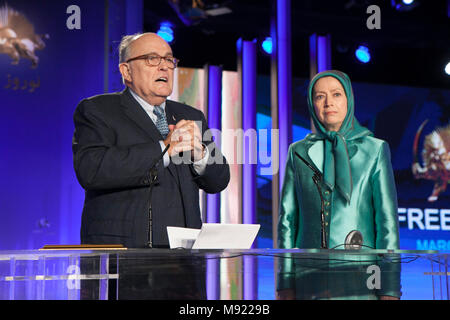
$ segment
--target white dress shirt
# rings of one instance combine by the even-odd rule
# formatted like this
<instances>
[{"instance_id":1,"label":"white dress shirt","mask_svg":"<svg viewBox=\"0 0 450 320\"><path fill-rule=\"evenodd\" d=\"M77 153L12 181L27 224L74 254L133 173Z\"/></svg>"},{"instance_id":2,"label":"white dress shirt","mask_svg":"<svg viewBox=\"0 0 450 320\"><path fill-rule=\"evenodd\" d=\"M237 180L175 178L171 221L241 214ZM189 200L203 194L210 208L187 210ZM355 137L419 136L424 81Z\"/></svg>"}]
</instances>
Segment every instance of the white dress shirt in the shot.
<instances>
[{"instance_id":1,"label":"white dress shirt","mask_svg":"<svg viewBox=\"0 0 450 320\"><path fill-rule=\"evenodd\" d=\"M157 116L153 113L154 107L148 103L130 88L130 92L135 99L155 124L156 126ZM205 145L205 153L202 159L196 162L193 162L193 167L196 172L200 175L204 173L209 156L209 150ZM167 152L163 158L164 167L168 166L170 162L170 158ZM159 141L162 150L163 152L166 147L163 140ZM165 101L160 105L165 112Z\"/></svg>"}]
</instances>

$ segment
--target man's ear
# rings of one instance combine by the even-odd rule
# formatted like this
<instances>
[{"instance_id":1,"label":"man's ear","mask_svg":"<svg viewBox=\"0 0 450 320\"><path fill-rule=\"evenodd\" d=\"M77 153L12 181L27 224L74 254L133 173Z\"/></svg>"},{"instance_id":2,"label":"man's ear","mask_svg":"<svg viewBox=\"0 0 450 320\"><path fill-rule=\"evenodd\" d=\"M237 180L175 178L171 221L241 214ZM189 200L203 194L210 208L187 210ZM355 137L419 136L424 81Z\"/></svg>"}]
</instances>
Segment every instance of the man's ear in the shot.
<instances>
[{"instance_id":1,"label":"man's ear","mask_svg":"<svg viewBox=\"0 0 450 320\"><path fill-rule=\"evenodd\" d=\"M122 63L120 64L119 65L119 69L123 79L125 81L131 82L131 76L129 66L127 63Z\"/></svg>"}]
</instances>

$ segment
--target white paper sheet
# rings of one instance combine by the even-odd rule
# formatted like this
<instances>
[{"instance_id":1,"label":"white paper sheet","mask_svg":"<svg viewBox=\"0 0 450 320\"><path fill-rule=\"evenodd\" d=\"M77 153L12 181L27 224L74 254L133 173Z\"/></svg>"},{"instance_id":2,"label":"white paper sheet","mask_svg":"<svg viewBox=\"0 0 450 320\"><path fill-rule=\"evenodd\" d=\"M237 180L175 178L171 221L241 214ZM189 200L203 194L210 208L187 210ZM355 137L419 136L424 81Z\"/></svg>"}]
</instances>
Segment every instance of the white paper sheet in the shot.
<instances>
[{"instance_id":1,"label":"white paper sheet","mask_svg":"<svg viewBox=\"0 0 450 320\"><path fill-rule=\"evenodd\" d=\"M201 230L200 229L196 229L176 227L167 227L170 249L179 248L185 248L190 249L194 243L198 236Z\"/></svg>"},{"instance_id":2,"label":"white paper sheet","mask_svg":"<svg viewBox=\"0 0 450 320\"><path fill-rule=\"evenodd\" d=\"M207 249L249 249L254 241L260 228L260 224L230 224L204 223L201 229L194 229L174 227L167 227L170 248Z\"/></svg>"}]
</instances>

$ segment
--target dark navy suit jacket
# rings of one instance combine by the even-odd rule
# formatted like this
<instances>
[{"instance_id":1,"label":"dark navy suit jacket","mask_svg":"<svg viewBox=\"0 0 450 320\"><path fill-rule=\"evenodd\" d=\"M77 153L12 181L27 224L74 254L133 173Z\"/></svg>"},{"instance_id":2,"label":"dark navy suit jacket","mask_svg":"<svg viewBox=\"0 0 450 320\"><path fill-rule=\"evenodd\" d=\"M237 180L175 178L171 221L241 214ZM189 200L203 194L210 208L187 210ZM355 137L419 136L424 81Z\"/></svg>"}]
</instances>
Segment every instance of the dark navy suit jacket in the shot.
<instances>
[{"instance_id":1,"label":"dark navy suit jacket","mask_svg":"<svg viewBox=\"0 0 450 320\"><path fill-rule=\"evenodd\" d=\"M168 247L166 226L177 226L193 228L200 228L202 224L199 205L199 188L208 193L218 193L226 188L230 179L229 166L213 141L204 140L214 159L223 158L223 163L208 164L202 176L197 174L191 164L172 164L164 168L162 159L156 166L158 175L150 198L150 167L162 153L159 141L163 139L153 122L127 89L121 92L95 96L81 101L77 107L74 116L75 129L72 146L74 161L74 167L78 181L85 190L85 201L82 215L81 236L81 244L122 244L128 247L145 247L149 239L149 208L151 202L153 219L152 238L154 247ZM208 128L204 115L200 110L167 99L165 109L169 124L174 124L182 119L201 121L203 134Z\"/></svg>"}]
</instances>

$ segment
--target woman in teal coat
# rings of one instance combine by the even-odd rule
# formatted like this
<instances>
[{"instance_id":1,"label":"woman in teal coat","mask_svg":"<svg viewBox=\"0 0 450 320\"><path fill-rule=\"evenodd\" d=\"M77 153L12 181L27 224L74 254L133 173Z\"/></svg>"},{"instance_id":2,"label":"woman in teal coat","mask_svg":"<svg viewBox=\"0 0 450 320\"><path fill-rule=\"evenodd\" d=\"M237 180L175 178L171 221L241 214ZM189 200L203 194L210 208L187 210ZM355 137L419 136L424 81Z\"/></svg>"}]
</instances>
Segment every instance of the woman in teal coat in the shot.
<instances>
[{"instance_id":1,"label":"woman in teal coat","mask_svg":"<svg viewBox=\"0 0 450 320\"><path fill-rule=\"evenodd\" d=\"M278 225L278 248L322 248L321 205L323 201L324 237L328 249L344 245L347 234L354 230L361 232L364 246L379 249L399 249L399 240L396 191L388 144L383 140L375 138L371 132L360 125L354 115L354 99L350 79L344 72L332 70L319 73L311 80L308 90L308 105L315 129L315 133L310 134L303 140L293 143L289 148L280 204L280 213ZM314 170L319 171L322 178L317 181L321 191L321 196L313 180Z\"/></svg>"}]
</instances>

